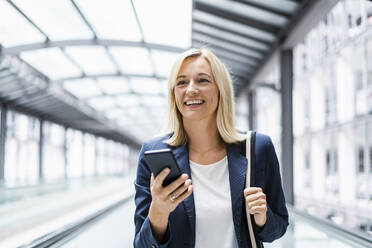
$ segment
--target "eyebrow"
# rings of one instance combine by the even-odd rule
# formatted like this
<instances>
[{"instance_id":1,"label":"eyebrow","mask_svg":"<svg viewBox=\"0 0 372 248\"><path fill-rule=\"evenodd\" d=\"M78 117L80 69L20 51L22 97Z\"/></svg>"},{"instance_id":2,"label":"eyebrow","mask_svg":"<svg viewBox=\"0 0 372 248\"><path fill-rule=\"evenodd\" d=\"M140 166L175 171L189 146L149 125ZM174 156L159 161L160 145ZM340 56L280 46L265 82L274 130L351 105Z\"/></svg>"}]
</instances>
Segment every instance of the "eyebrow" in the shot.
<instances>
[{"instance_id":1,"label":"eyebrow","mask_svg":"<svg viewBox=\"0 0 372 248\"><path fill-rule=\"evenodd\" d=\"M186 76L185 75L181 75L177 77L177 79L182 78L186 78Z\"/></svg>"},{"instance_id":2,"label":"eyebrow","mask_svg":"<svg viewBox=\"0 0 372 248\"><path fill-rule=\"evenodd\" d=\"M212 77L208 74L206 73L198 73L198 76L204 75L210 78ZM179 75L177 78L177 79L182 78L186 78L186 76L184 75Z\"/></svg>"}]
</instances>

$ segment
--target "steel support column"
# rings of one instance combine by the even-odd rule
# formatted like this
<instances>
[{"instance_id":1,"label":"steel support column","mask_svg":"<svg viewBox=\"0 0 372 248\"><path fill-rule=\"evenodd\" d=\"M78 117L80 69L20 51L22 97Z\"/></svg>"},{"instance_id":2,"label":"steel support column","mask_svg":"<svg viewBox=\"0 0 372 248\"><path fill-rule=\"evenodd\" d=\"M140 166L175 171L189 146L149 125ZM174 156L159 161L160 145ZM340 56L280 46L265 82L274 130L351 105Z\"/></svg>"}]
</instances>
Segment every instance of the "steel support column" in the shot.
<instances>
[{"instance_id":1,"label":"steel support column","mask_svg":"<svg viewBox=\"0 0 372 248\"><path fill-rule=\"evenodd\" d=\"M43 166L43 161L44 139L44 132L43 128L44 124L44 120L43 119L39 119L39 166L39 180L41 183L44 179Z\"/></svg>"},{"instance_id":2,"label":"steel support column","mask_svg":"<svg viewBox=\"0 0 372 248\"><path fill-rule=\"evenodd\" d=\"M281 116L282 132L281 139L282 145L281 149L282 153L282 162L281 160L282 170L283 188L287 203L294 204L293 176L293 108L292 104L293 78L293 53L292 49L288 50L282 50L280 54L281 90Z\"/></svg>"},{"instance_id":3,"label":"steel support column","mask_svg":"<svg viewBox=\"0 0 372 248\"><path fill-rule=\"evenodd\" d=\"M67 173L68 159L67 152L68 154L67 145L67 132L68 128L66 127L64 127L64 132L63 137L64 135L63 140L64 138L63 145L63 150L64 166L64 180L66 180L67 182L68 177Z\"/></svg>"},{"instance_id":4,"label":"steel support column","mask_svg":"<svg viewBox=\"0 0 372 248\"><path fill-rule=\"evenodd\" d=\"M7 108L4 104L1 109L1 113L0 130L0 186L4 183L5 175L5 169L4 171L5 163L5 149L6 133L7 129L6 124L7 112Z\"/></svg>"},{"instance_id":5,"label":"steel support column","mask_svg":"<svg viewBox=\"0 0 372 248\"><path fill-rule=\"evenodd\" d=\"M254 89L250 89L248 93L248 104L249 116L248 114L249 122L249 130L254 130L257 128L256 121L256 90Z\"/></svg>"}]
</instances>

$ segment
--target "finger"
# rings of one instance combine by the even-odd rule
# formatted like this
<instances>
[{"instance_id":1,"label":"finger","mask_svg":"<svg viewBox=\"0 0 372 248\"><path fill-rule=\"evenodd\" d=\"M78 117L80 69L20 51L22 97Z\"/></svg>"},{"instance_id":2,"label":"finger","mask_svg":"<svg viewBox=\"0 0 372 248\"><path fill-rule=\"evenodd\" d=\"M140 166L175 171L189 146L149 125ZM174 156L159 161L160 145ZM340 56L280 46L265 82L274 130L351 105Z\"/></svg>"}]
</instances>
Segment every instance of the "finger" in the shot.
<instances>
[{"instance_id":1,"label":"finger","mask_svg":"<svg viewBox=\"0 0 372 248\"><path fill-rule=\"evenodd\" d=\"M247 204L248 209L252 209L253 207L260 206L266 206L266 200L264 199L261 199L254 201Z\"/></svg>"},{"instance_id":2,"label":"finger","mask_svg":"<svg viewBox=\"0 0 372 248\"><path fill-rule=\"evenodd\" d=\"M184 184L187 179L188 179L188 175L184 173L180 176L174 181L172 183L165 187L165 193L170 194L176 190L183 184Z\"/></svg>"},{"instance_id":3,"label":"finger","mask_svg":"<svg viewBox=\"0 0 372 248\"><path fill-rule=\"evenodd\" d=\"M262 189L258 187L249 187L244 190L244 195L247 196L251 194L254 194L258 192L262 192Z\"/></svg>"},{"instance_id":4,"label":"finger","mask_svg":"<svg viewBox=\"0 0 372 248\"><path fill-rule=\"evenodd\" d=\"M163 182L168 174L170 173L170 169L169 168L165 168L155 177L154 184L155 185L157 185L157 187L162 187Z\"/></svg>"},{"instance_id":5,"label":"finger","mask_svg":"<svg viewBox=\"0 0 372 248\"><path fill-rule=\"evenodd\" d=\"M191 182L192 184L191 179L187 179L183 185L182 185L176 190L171 194L174 194L176 198L177 197L179 196L186 191L191 184Z\"/></svg>"},{"instance_id":6,"label":"finger","mask_svg":"<svg viewBox=\"0 0 372 248\"><path fill-rule=\"evenodd\" d=\"M266 199L266 195L262 192L258 192L255 194L249 195L245 197L246 201L246 202L250 202L260 199Z\"/></svg>"},{"instance_id":7,"label":"finger","mask_svg":"<svg viewBox=\"0 0 372 248\"><path fill-rule=\"evenodd\" d=\"M250 214L265 214L267 212L267 208L266 205L264 206L256 206L249 210Z\"/></svg>"},{"instance_id":8,"label":"finger","mask_svg":"<svg viewBox=\"0 0 372 248\"><path fill-rule=\"evenodd\" d=\"M151 173L150 184L151 188L154 182L154 175L155 174Z\"/></svg>"},{"instance_id":9,"label":"finger","mask_svg":"<svg viewBox=\"0 0 372 248\"><path fill-rule=\"evenodd\" d=\"M175 202L177 205L184 200L189 196L192 194L193 190L193 185L189 185L187 189L187 191L186 191L180 195L175 199Z\"/></svg>"}]
</instances>

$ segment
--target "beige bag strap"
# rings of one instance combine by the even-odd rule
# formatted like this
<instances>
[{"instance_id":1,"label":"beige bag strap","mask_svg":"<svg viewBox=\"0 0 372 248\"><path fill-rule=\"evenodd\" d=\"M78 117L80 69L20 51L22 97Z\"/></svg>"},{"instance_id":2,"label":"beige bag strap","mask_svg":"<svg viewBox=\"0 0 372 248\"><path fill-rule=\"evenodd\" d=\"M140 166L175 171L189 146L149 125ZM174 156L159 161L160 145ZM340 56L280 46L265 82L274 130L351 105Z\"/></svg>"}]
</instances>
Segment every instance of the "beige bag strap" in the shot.
<instances>
[{"instance_id":1,"label":"beige bag strap","mask_svg":"<svg viewBox=\"0 0 372 248\"><path fill-rule=\"evenodd\" d=\"M246 145L246 156L248 163L247 163L246 182L246 188L249 187L250 187L251 171L251 140L252 132L250 131L247 132ZM248 227L251 243L251 244L253 248L257 248L256 240L254 234L252 223L249 211L247 205L246 206L246 214L248 223Z\"/></svg>"}]
</instances>

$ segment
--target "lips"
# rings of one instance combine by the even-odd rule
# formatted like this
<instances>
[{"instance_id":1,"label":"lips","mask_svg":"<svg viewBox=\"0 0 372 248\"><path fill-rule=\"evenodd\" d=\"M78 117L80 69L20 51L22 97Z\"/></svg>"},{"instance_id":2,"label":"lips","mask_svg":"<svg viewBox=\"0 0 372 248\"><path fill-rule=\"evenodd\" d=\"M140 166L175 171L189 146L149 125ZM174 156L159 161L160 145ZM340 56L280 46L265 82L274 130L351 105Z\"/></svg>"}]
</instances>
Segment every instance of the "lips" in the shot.
<instances>
[{"instance_id":1,"label":"lips","mask_svg":"<svg viewBox=\"0 0 372 248\"><path fill-rule=\"evenodd\" d=\"M194 106L201 105L206 101L202 100L187 100L189 101L185 101L184 104L187 106Z\"/></svg>"}]
</instances>

